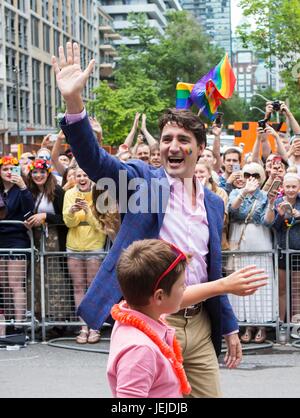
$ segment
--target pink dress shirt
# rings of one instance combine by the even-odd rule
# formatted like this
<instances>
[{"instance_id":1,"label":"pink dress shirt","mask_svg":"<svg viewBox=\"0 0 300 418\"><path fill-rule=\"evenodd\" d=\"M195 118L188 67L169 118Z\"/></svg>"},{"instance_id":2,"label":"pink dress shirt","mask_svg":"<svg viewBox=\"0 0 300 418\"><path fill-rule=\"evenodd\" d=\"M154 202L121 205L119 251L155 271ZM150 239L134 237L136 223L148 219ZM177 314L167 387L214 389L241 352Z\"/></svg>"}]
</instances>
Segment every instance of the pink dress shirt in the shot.
<instances>
[{"instance_id":1,"label":"pink dress shirt","mask_svg":"<svg viewBox=\"0 0 300 418\"><path fill-rule=\"evenodd\" d=\"M170 176L166 173L170 186L170 195L168 205L159 236L163 239L174 244L184 252L192 254L193 257L186 270L186 285L192 285L202 283L208 281L207 264L207 260L209 236L209 231L207 217L204 202L204 189L200 180L196 179L196 207L193 209L191 200L181 180Z\"/></svg>"},{"instance_id":2,"label":"pink dress shirt","mask_svg":"<svg viewBox=\"0 0 300 418\"><path fill-rule=\"evenodd\" d=\"M146 334L134 327L116 321L111 336L110 350L107 368L107 375L113 397L122 398L182 398L180 383L169 361L161 352L159 348ZM143 320L169 345L173 347L173 342L175 330L161 322L156 321L140 312L129 309L124 301L121 305L121 309L132 312L138 317Z\"/></svg>"}]
</instances>

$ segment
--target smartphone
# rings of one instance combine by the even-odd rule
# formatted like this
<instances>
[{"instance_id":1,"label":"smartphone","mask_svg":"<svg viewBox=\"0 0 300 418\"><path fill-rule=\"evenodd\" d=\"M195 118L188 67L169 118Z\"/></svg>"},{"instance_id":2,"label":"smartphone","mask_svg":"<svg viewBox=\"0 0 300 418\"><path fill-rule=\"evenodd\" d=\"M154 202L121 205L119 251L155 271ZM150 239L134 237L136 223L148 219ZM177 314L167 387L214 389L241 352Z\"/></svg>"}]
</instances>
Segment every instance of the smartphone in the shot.
<instances>
[{"instance_id":1,"label":"smartphone","mask_svg":"<svg viewBox=\"0 0 300 418\"><path fill-rule=\"evenodd\" d=\"M292 215L293 208L291 204L288 202L284 202L281 207L282 207L282 208L287 215Z\"/></svg>"},{"instance_id":2,"label":"smartphone","mask_svg":"<svg viewBox=\"0 0 300 418\"><path fill-rule=\"evenodd\" d=\"M25 221L27 221L30 217L34 215L35 214L31 211L30 211L26 213L23 218L24 218Z\"/></svg>"},{"instance_id":3,"label":"smartphone","mask_svg":"<svg viewBox=\"0 0 300 418\"><path fill-rule=\"evenodd\" d=\"M56 142L58 135L57 134L54 134L50 135L50 139L49 137L50 141L51 142Z\"/></svg>"},{"instance_id":4,"label":"smartphone","mask_svg":"<svg viewBox=\"0 0 300 418\"><path fill-rule=\"evenodd\" d=\"M268 195L272 192L277 191L279 188L281 184L281 181L279 180L274 180L270 187L268 191Z\"/></svg>"},{"instance_id":5,"label":"smartphone","mask_svg":"<svg viewBox=\"0 0 300 418\"><path fill-rule=\"evenodd\" d=\"M75 203L80 203L86 199L78 198L76 198L75 201Z\"/></svg>"},{"instance_id":6,"label":"smartphone","mask_svg":"<svg viewBox=\"0 0 300 418\"><path fill-rule=\"evenodd\" d=\"M233 164L232 167L232 172L239 172L240 170L240 164Z\"/></svg>"},{"instance_id":7,"label":"smartphone","mask_svg":"<svg viewBox=\"0 0 300 418\"><path fill-rule=\"evenodd\" d=\"M15 166L11 168L11 172L12 174L20 176L21 174L21 167L19 166Z\"/></svg>"},{"instance_id":8,"label":"smartphone","mask_svg":"<svg viewBox=\"0 0 300 418\"><path fill-rule=\"evenodd\" d=\"M221 128L221 127L223 123L223 119L224 113L220 112L217 112L217 115L215 119L215 123L217 127Z\"/></svg>"},{"instance_id":9,"label":"smartphone","mask_svg":"<svg viewBox=\"0 0 300 418\"><path fill-rule=\"evenodd\" d=\"M258 122L258 126L263 129L267 128L266 127L266 121L264 118L263 120L259 120Z\"/></svg>"}]
</instances>

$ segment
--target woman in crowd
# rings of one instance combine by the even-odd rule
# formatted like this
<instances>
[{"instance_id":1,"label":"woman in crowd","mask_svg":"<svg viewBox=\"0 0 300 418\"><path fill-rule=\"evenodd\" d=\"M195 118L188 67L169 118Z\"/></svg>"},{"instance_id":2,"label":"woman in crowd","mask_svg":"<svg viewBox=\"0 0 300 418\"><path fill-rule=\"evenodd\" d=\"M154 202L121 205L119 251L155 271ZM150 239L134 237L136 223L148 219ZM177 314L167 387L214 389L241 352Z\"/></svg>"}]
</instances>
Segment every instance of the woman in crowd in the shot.
<instances>
[{"instance_id":1,"label":"woman in crowd","mask_svg":"<svg viewBox=\"0 0 300 418\"><path fill-rule=\"evenodd\" d=\"M109 198L107 191L97 189L96 185L93 185L92 190L92 199L93 203L92 207L92 211L96 219L97 219L103 230L112 243L115 239L120 227L121 222L121 218L118 210L118 206L116 202Z\"/></svg>"},{"instance_id":2,"label":"woman in crowd","mask_svg":"<svg viewBox=\"0 0 300 418\"><path fill-rule=\"evenodd\" d=\"M231 250L239 250L244 252L259 251L267 251L273 249L271 230L265 224L265 215L268 205L268 199L267 194L260 189L265 180L265 174L262 166L257 163L250 163L243 166L243 174L246 181L245 187L241 189L235 189L230 193L228 210L230 218L229 231L229 244ZM256 264L264 267L269 277L268 285L263 289L259 290L257 294L249 297L241 298L234 296L230 296L231 302L239 321L244 321L250 323L264 323L274 320L272 288L273 270L273 264L272 255L264 255L248 256L242 255L229 258L227 268L235 270L246 264ZM266 332L265 327L258 327L254 340L257 344L265 341L266 337ZM254 329L247 326L244 333L241 337L241 342L248 343L252 340L252 336Z\"/></svg>"},{"instance_id":3,"label":"woman in crowd","mask_svg":"<svg viewBox=\"0 0 300 418\"><path fill-rule=\"evenodd\" d=\"M62 214L64 195L64 191L57 183L56 179L51 171L52 169L49 161L41 159L35 159L29 166L29 173L27 179L28 187L32 194L35 202L34 213L27 219L26 225L29 229L34 228L35 247L40 248L41 233L42 229L40 227L44 225L46 237L46 250L51 252L60 251L65 251L67 230L64 224ZM51 283L48 283L49 301L48 309L57 314L56 319L66 319L66 313L70 307L70 302L65 299L63 290L64 282L64 274L60 265L51 277ZM39 318L41 314L40 297L40 282L39 277L40 269L36 268L36 300L35 313Z\"/></svg>"},{"instance_id":4,"label":"woman in crowd","mask_svg":"<svg viewBox=\"0 0 300 418\"><path fill-rule=\"evenodd\" d=\"M97 272L100 266L101 260L101 256L93 253L102 251L106 240L106 236L100 224L91 211L92 201L92 183L86 174L78 167L75 173L76 186L66 192L65 197L63 211L63 215L65 223L69 229L67 237L68 267L73 281L75 304L78 307L86 291ZM88 329L88 326L83 325L79 334L76 339L77 343L81 344L90 343L97 343L100 339L100 334L98 330Z\"/></svg>"},{"instance_id":5,"label":"woman in crowd","mask_svg":"<svg viewBox=\"0 0 300 418\"><path fill-rule=\"evenodd\" d=\"M28 189L21 175L21 168L16 158L9 156L5 156L0 159L0 192L2 200L5 205L5 215L3 220L12 221L24 221L24 216L34 208L34 203L32 195ZM12 292L13 308L10 312L5 311L11 318L17 321L21 321L25 319L26 303L26 296L24 284L27 274L27 261L20 255L16 255L0 257L0 269L1 273L0 280L1 286L5 286L6 276L8 285ZM1 248L7 248L15 249L30 248L31 245L27 229L22 225L4 223L0 225L0 255L1 253ZM4 273L7 272L7 277Z\"/></svg>"},{"instance_id":6,"label":"woman in crowd","mask_svg":"<svg viewBox=\"0 0 300 418\"><path fill-rule=\"evenodd\" d=\"M300 177L294 173L287 173L284 178L283 183L284 197L278 198L275 202L271 200L269 204L270 209L266 215L266 222L273 225L277 232L278 244L280 249L286 249L286 235L289 230L289 248L293 250L300 250L300 198L299 194L300 190ZM300 293L300 280L299 255L293 257L293 264L290 259L291 277L291 294L292 308L291 312L292 316L300 313L300 305L299 301ZM279 258L279 316L281 321L285 322L286 316L286 261L285 254L281 254Z\"/></svg>"}]
</instances>

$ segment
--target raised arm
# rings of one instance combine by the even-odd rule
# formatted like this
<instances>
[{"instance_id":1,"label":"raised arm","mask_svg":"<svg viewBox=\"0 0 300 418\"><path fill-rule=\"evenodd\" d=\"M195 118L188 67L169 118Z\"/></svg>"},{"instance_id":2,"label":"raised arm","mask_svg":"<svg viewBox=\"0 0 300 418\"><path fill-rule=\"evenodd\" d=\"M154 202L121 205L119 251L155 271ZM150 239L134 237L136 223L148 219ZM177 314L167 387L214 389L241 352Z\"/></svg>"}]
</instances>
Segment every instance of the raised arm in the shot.
<instances>
[{"instance_id":1,"label":"raised arm","mask_svg":"<svg viewBox=\"0 0 300 418\"><path fill-rule=\"evenodd\" d=\"M140 116L140 113L137 112L134 119L133 125L130 132L129 133L125 140L123 144L127 146L129 150L132 147L134 140L135 135L137 130Z\"/></svg>"},{"instance_id":2,"label":"raised arm","mask_svg":"<svg viewBox=\"0 0 300 418\"><path fill-rule=\"evenodd\" d=\"M57 84L66 104L66 116L61 122L61 127L69 144L71 145L74 156L79 165L88 175L91 179L95 182L104 177L112 178L117 186L119 185L119 170L127 170L127 180L136 177L143 177L139 170L135 167L128 164L124 164L113 157L100 147L93 132L91 125L86 113L82 96L82 92L94 67L94 60L91 60L87 68L83 72L80 65L80 49L78 44L67 42L67 56L65 56L63 46L59 47L59 63L56 57L52 57L52 63L56 76Z\"/></svg>"},{"instance_id":3,"label":"raised arm","mask_svg":"<svg viewBox=\"0 0 300 418\"><path fill-rule=\"evenodd\" d=\"M60 131L54 144L51 154L52 163L53 163L58 173L62 176L63 176L66 170L66 168L59 160L59 156L61 151L61 147L62 143L65 138L64 132Z\"/></svg>"},{"instance_id":4,"label":"raised arm","mask_svg":"<svg viewBox=\"0 0 300 418\"><path fill-rule=\"evenodd\" d=\"M288 118L289 125L291 128L294 134L300 134L300 127L298 123L292 113L284 102L283 104L282 102L280 110L283 113L285 113L287 120Z\"/></svg>"},{"instance_id":5,"label":"raised arm","mask_svg":"<svg viewBox=\"0 0 300 418\"><path fill-rule=\"evenodd\" d=\"M221 142L221 137L222 127L219 127L214 123L212 127L212 132L214 136L213 147L212 151L216 161L213 168L217 173L219 173L221 168L221 162L220 149L221 145L220 140Z\"/></svg>"},{"instance_id":6,"label":"raised arm","mask_svg":"<svg viewBox=\"0 0 300 418\"><path fill-rule=\"evenodd\" d=\"M150 147L150 148L157 143L157 140L151 135L147 129L146 124L146 116L144 113L142 116L142 120L141 131L146 139L147 142Z\"/></svg>"},{"instance_id":7,"label":"raised arm","mask_svg":"<svg viewBox=\"0 0 300 418\"><path fill-rule=\"evenodd\" d=\"M265 135L263 129L263 128L258 127L257 130L257 136L255 142L253 146L252 153L252 162L256 162L258 163L260 159L260 148L263 138Z\"/></svg>"},{"instance_id":8,"label":"raised arm","mask_svg":"<svg viewBox=\"0 0 300 418\"><path fill-rule=\"evenodd\" d=\"M287 162L288 160L288 155L282 142L277 132L269 125L268 124L265 130L266 133L273 136L275 139L277 147L277 153L281 155L283 160Z\"/></svg>"}]
</instances>

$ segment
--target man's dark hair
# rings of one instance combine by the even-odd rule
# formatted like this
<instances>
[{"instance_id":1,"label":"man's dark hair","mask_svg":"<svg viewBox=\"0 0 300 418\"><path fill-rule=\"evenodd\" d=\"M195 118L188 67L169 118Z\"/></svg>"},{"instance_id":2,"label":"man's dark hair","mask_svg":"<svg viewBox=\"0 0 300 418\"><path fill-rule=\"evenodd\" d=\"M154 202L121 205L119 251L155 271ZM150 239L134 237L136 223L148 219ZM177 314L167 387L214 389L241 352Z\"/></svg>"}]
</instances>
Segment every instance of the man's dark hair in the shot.
<instances>
[{"instance_id":1,"label":"man's dark hair","mask_svg":"<svg viewBox=\"0 0 300 418\"><path fill-rule=\"evenodd\" d=\"M193 133L197 141L198 146L203 144L206 146L207 141L205 125L204 124L197 115L188 110L178 109L171 108L166 110L164 114L160 117L159 123L160 135L163 129L167 123L174 123L183 128Z\"/></svg>"}]
</instances>

